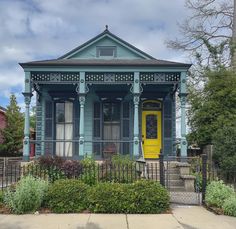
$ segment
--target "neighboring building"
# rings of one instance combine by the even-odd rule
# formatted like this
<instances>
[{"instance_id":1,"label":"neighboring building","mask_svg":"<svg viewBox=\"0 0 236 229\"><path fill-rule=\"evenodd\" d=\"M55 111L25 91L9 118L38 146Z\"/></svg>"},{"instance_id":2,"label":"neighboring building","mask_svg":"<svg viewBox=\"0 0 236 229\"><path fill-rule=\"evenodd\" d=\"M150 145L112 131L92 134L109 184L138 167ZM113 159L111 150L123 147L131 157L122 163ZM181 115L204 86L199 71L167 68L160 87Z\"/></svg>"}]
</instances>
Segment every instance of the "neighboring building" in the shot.
<instances>
[{"instance_id":1,"label":"neighboring building","mask_svg":"<svg viewBox=\"0 0 236 229\"><path fill-rule=\"evenodd\" d=\"M0 129L4 129L6 125L6 117L5 112L6 114L6 109L4 107L0 106ZM2 140L1 132L0 134L0 144L3 143L3 138Z\"/></svg>"},{"instance_id":2,"label":"neighboring building","mask_svg":"<svg viewBox=\"0 0 236 229\"><path fill-rule=\"evenodd\" d=\"M113 34L107 28L104 32L59 58L50 60L28 62L20 64L25 72L25 89L24 93L26 106L25 121L24 158L29 159L29 106L33 88L37 93L36 155L50 154L79 159L87 155L92 155L97 159L103 159L116 153L138 157L143 153L144 158L157 159L161 150L166 155L175 155L176 123L176 94L180 95L181 103L181 155L187 155L187 150L185 118L186 74L191 64L179 63L156 59Z\"/></svg>"}]
</instances>

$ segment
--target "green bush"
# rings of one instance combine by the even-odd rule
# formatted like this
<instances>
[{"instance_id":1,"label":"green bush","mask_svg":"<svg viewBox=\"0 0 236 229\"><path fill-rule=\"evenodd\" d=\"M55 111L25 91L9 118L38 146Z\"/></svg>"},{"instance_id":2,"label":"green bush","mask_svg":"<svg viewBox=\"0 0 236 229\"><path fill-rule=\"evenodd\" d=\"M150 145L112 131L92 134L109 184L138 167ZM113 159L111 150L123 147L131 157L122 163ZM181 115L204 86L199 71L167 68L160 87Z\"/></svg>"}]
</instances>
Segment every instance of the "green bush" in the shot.
<instances>
[{"instance_id":1,"label":"green bush","mask_svg":"<svg viewBox=\"0 0 236 229\"><path fill-rule=\"evenodd\" d=\"M128 213L158 213L162 213L166 211L169 207L169 196L167 190L161 185L157 182L145 180L140 180L132 184L130 184L130 193L131 195L129 199L130 202L129 205Z\"/></svg>"},{"instance_id":2,"label":"green bush","mask_svg":"<svg viewBox=\"0 0 236 229\"><path fill-rule=\"evenodd\" d=\"M222 206L225 215L234 216L236 217L236 196L232 196L227 199L226 200L223 205L223 208Z\"/></svg>"},{"instance_id":3,"label":"green bush","mask_svg":"<svg viewBox=\"0 0 236 229\"><path fill-rule=\"evenodd\" d=\"M82 173L80 177L81 181L89 185L93 185L97 183L98 179L98 166L99 166L93 158L92 158L87 157L82 160L81 161L82 169L81 173Z\"/></svg>"},{"instance_id":4,"label":"green bush","mask_svg":"<svg viewBox=\"0 0 236 229\"><path fill-rule=\"evenodd\" d=\"M35 178L31 176L26 176L21 179L16 186L15 189L9 188L7 190L5 194L4 192L4 201L7 206L8 207L14 212L12 213L21 214L36 211L41 205L48 187L48 183L45 181L38 178Z\"/></svg>"},{"instance_id":5,"label":"green bush","mask_svg":"<svg viewBox=\"0 0 236 229\"><path fill-rule=\"evenodd\" d=\"M127 210L129 203L128 199L130 195L129 192L127 185L115 183L109 183L103 182L105 183L98 183L97 185L92 187L88 195L89 201L90 207L89 205L89 210L96 213L122 213L127 212Z\"/></svg>"},{"instance_id":6,"label":"green bush","mask_svg":"<svg viewBox=\"0 0 236 229\"><path fill-rule=\"evenodd\" d=\"M127 165L129 166L135 163L135 161L130 159L130 156L128 155L121 155L117 154L119 155L113 155L111 161L113 165L122 165L120 166L124 165L123 166Z\"/></svg>"},{"instance_id":7,"label":"green bush","mask_svg":"<svg viewBox=\"0 0 236 229\"><path fill-rule=\"evenodd\" d=\"M161 213L166 211L169 207L169 199L168 192L159 183L145 180L141 180L131 184L107 183L100 183L93 187L89 193L89 201L90 205L89 208L92 212L105 213Z\"/></svg>"},{"instance_id":8,"label":"green bush","mask_svg":"<svg viewBox=\"0 0 236 229\"><path fill-rule=\"evenodd\" d=\"M222 208L223 205L225 200L231 196L235 195L234 194L234 190L231 187L227 186L222 182L224 181L213 181L207 186L206 190L206 194L205 199L207 205L210 206Z\"/></svg>"},{"instance_id":9,"label":"green bush","mask_svg":"<svg viewBox=\"0 0 236 229\"><path fill-rule=\"evenodd\" d=\"M131 160L129 156L127 155L115 155L111 158L110 162L109 160L104 163L103 164L100 168L100 180L103 181L107 182L107 181L111 182L124 183L132 183L140 177L140 173L137 170L135 161Z\"/></svg>"},{"instance_id":10,"label":"green bush","mask_svg":"<svg viewBox=\"0 0 236 229\"><path fill-rule=\"evenodd\" d=\"M57 213L77 213L81 212L86 209L88 205L87 196L89 186L83 183L79 180L72 179L68 179L66 180L58 180L53 183L49 187L46 199L47 206L54 212Z\"/></svg>"}]
</instances>

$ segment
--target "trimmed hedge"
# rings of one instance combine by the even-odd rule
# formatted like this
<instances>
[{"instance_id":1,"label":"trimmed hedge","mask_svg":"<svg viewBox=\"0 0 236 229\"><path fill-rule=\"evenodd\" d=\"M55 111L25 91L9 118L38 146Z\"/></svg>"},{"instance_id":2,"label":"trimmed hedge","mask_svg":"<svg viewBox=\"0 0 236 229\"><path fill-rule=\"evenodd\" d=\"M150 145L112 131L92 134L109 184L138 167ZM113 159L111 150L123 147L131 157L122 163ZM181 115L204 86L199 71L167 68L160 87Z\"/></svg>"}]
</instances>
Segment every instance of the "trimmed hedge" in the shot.
<instances>
[{"instance_id":1,"label":"trimmed hedge","mask_svg":"<svg viewBox=\"0 0 236 229\"><path fill-rule=\"evenodd\" d=\"M67 180L59 180L50 185L49 188L46 198L46 204L53 212L58 213L77 213L81 212L86 209L87 209L88 204L87 195L89 187L89 186L76 179L69 179Z\"/></svg>"},{"instance_id":2,"label":"trimmed hedge","mask_svg":"<svg viewBox=\"0 0 236 229\"><path fill-rule=\"evenodd\" d=\"M89 194L88 192L89 205L89 209L91 212L98 213L120 213L127 212L129 201L128 201L130 194L130 190L128 189L128 185L121 184L117 183L109 183L103 182L105 183L99 183L95 186L91 187Z\"/></svg>"},{"instance_id":3,"label":"trimmed hedge","mask_svg":"<svg viewBox=\"0 0 236 229\"><path fill-rule=\"evenodd\" d=\"M89 195L89 201L90 203L89 210L93 212L100 213L161 213L166 211L169 207L169 197L168 193L165 188L160 185L159 183L145 180L139 180L132 184L105 183L101 183L91 188Z\"/></svg>"},{"instance_id":4,"label":"trimmed hedge","mask_svg":"<svg viewBox=\"0 0 236 229\"><path fill-rule=\"evenodd\" d=\"M167 191L160 183L152 181L144 180L140 180L132 184L130 184L130 189L131 195L129 199L130 203L130 208L128 212L129 213L162 213L169 209L169 195Z\"/></svg>"},{"instance_id":5,"label":"trimmed hedge","mask_svg":"<svg viewBox=\"0 0 236 229\"><path fill-rule=\"evenodd\" d=\"M74 213L83 212L85 209L95 213L162 213L169 209L169 198L167 190L158 183L153 181L141 180L131 184L127 184L111 183L107 182L101 183L100 182L93 186L87 185L78 180L59 180L50 185L47 197L47 205L53 212L60 213Z\"/></svg>"}]
</instances>

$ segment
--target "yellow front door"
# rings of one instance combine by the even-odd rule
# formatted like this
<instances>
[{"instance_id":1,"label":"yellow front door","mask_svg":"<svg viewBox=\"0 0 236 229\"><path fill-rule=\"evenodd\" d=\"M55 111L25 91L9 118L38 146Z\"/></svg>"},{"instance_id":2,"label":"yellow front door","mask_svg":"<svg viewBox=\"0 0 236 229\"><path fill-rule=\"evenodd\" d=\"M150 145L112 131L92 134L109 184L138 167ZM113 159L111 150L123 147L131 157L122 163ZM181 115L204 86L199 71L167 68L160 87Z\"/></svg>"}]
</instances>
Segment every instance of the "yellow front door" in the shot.
<instances>
[{"instance_id":1,"label":"yellow front door","mask_svg":"<svg viewBox=\"0 0 236 229\"><path fill-rule=\"evenodd\" d=\"M161 111L143 111L142 114L142 139L144 155L144 158L149 159L155 159L159 158L160 151L162 146L162 142L161 119Z\"/></svg>"}]
</instances>

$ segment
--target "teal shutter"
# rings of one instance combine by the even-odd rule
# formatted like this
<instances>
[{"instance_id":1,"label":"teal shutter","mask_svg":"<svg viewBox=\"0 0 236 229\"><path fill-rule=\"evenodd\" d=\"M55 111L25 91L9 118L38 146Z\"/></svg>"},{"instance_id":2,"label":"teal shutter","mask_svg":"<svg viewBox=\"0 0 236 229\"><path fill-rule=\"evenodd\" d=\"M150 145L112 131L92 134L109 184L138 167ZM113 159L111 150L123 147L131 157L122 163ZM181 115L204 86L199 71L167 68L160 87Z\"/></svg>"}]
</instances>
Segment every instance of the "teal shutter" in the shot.
<instances>
[{"instance_id":1,"label":"teal shutter","mask_svg":"<svg viewBox=\"0 0 236 229\"><path fill-rule=\"evenodd\" d=\"M122 140L127 141L131 140L130 139L130 106L130 102L123 102L122 111ZM123 142L122 147L122 153L125 155L127 155L131 153L130 144L129 142Z\"/></svg>"},{"instance_id":2,"label":"teal shutter","mask_svg":"<svg viewBox=\"0 0 236 229\"><path fill-rule=\"evenodd\" d=\"M164 118L163 122L164 132L163 130L164 136L164 142L163 140L164 146L164 154L167 155L172 155L173 149L173 136L172 131L173 133L172 127L173 129L172 116L172 99L169 97L167 97L164 101L164 108L163 106L164 112Z\"/></svg>"},{"instance_id":3,"label":"teal shutter","mask_svg":"<svg viewBox=\"0 0 236 229\"><path fill-rule=\"evenodd\" d=\"M53 140L53 134L54 130L53 125L53 102L51 101L46 101L45 106L45 140ZM52 155L53 153L53 142L45 142L45 147L44 151L45 155Z\"/></svg>"},{"instance_id":4,"label":"teal shutter","mask_svg":"<svg viewBox=\"0 0 236 229\"><path fill-rule=\"evenodd\" d=\"M73 106L74 106L73 112L74 110L73 121L74 125L73 130L74 128L73 134L74 132L74 138L75 140L79 140L79 134L80 118L80 106L78 101L76 101ZM73 151L74 149L73 155L75 156L79 156L79 142L75 142L74 144Z\"/></svg>"},{"instance_id":5,"label":"teal shutter","mask_svg":"<svg viewBox=\"0 0 236 229\"><path fill-rule=\"evenodd\" d=\"M94 105L93 123L93 139L96 141L101 141L102 139L102 127L101 129L102 121L102 114L101 103L99 102L95 102ZM94 142L93 145L93 153L96 157L100 157L101 155L102 148L102 144L99 142Z\"/></svg>"},{"instance_id":6,"label":"teal shutter","mask_svg":"<svg viewBox=\"0 0 236 229\"><path fill-rule=\"evenodd\" d=\"M35 150L37 152L35 152L37 156L38 156L42 155L42 151L41 142L40 142L42 139L42 109L41 100L39 96L39 101L37 98L36 103L36 140L39 141L37 145L36 143Z\"/></svg>"}]
</instances>

